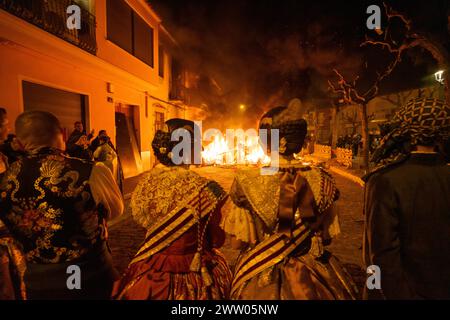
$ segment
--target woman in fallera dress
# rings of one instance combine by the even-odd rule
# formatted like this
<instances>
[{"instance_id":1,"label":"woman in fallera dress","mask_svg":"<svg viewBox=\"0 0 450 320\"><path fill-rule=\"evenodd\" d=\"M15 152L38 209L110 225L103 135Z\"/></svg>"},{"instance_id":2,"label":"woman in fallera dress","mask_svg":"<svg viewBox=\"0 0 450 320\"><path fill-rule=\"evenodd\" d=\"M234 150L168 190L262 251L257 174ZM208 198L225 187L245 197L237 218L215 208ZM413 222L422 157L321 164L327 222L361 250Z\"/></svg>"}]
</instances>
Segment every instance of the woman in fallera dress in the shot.
<instances>
[{"instance_id":1,"label":"woman in fallera dress","mask_svg":"<svg viewBox=\"0 0 450 320\"><path fill-rule=\"evenodd\" d=\"M294 154L300 152L307 132L307 123L302 117L302 103L298 100L293 100L288 107L277 107L266 113L260 121L260 129L279 129L279 171L272 175L262 175L260 169L250 168L238 171L230 191L231 202L227 204L228 210L223 223L224 230L231 235L233 247L242 251L235 266L231 292L231 299L257 300L264 299L355 299L358 291L340 262L324 247L340 232L334 203L339 196L333 177L321 168L305 165L294 159ZM270 153L270 143L268 149Z\"/></svg>"},{"instance_id":2,"label":"woman in fallera dress","mask_svg":"<svg viewBox=\"0 0 450 320\"><path fill-rule=\"evenodd\" d=\"M226 233L219 227L221 219L221 208L227 195L217 182L202 177L184 166L175 166L172 160L172 149L175 143L171 141L171 133L178 128L186 129L193 136L194 122L180 119L173 119L166 122L167 131L158 131L152 143L152 147L159 162L140 182L132 195L131 206L134 219L147 230L145 241L120 280L115 287L113 298L129 300L191 300L224 299L228 298L231 281L231 273L224 258L218 249L223 245Z\"/></svg>"}]
</instances>

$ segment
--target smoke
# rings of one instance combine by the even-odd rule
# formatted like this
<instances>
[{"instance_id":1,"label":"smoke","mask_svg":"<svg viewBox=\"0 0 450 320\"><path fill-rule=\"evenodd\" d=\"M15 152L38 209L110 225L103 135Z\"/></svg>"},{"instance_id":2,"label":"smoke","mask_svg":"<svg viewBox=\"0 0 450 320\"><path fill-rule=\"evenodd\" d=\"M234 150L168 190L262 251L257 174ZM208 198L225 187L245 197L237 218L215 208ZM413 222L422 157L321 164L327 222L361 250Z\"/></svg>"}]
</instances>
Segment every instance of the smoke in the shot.
<instances>
[{"instance_id":1,"label":"smoke","mask_svg":"<svg viewBox=\"0 0 450 320\"><path fill-rule=\"evenodd\" d=\"M287 109L284 110L279 114L274 117L273 122L275 125L280 124L291 121L297 120L302 118L304 114L305 110L303 105L300 99L295 98L288 103Z\"/></svg>"},{"instance_id":2,"label":"smoke","mask_svg":"<svg viewBox=\"0 0 450 320\"><path fill-rule=\"evenodd\" d=\"M188 1L160 0L151 2L163 19L163 23L179 42L181 51L178 57L184 65L198 74L190 89L191 103L203 107L207 112L206 126L220 128L255 127L262 114L274 106L285 105L293 98L300 98L307 109L329 106L327 79L334 79L333 69L336 68L346 76L352 77L363 67L361 51L359 45L365 36L365 4L355 4L342 10L340 2L322 3L318 4L291 0L277 1L273 0L263 1Z\"/></svg>"}]
</instances>

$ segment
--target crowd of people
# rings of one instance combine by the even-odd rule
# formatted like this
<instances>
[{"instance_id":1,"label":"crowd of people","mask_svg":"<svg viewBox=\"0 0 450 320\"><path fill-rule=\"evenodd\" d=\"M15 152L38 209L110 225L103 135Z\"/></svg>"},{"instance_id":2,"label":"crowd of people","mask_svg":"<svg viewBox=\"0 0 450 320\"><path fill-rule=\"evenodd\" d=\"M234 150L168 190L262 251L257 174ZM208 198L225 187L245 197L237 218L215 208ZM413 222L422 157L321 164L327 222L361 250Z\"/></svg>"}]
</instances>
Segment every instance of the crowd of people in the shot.
<instances>
[{"instance_id":1,"label":"crowd of people","mask_svg":"<svg viewBox=\"0 0 450 320\"><path fill-rule=\"evenodd\" d=\"M280 150L279 171L272 175L262 175L258 167L237 170L230 192L226 192L216 181L204 178L184 164L174 165L171 152L177 143L171 140L172 131L182 128L190 132L194 149L195 123L184 119L171 119L164 130L157 130L151 146L159 163L142 177L132 195L130 205L134 220L147 230L144 241L121 278L114 270L107 244L107 221L123 212L123 200L111 170L101 162L93 162L64 155L65 148L58 119L49 113L35 111L22 114L16 119L15 128L19 146L25 154L12 163L3 156L0 214L2 232L0 239L0 297L14 299L114 299L133 300L280 299L358 299L362 293L340 262L327 248L340 231L336 202L341 196L333 178L324 168L304 164L293 157L302 149L307 132L307 122L302 118L301 104L294 107L277 107L264 114L260 122L260 129L277 128L284 147ZM364 248L363 256L366 266L378 266L382 286L364 287L364 297L370 299L450 299L450 274L448 270L450 246L450 168L439 146L448 137L450 126L450 108L441 101L434 99L417 99L402 107L392 121L392 130L386 133L373 155L374 167L366 177ZM68 290L66 269L71 265L78 265L82 271L81 290ZM220 250L227 236L232 247L241 251L232 270ZM90 140L78 123L77 128L70 141L77 145L83 135ZM2 113L2 140L7 130L7 116Z\"/></svg>"},{"instance_id":2,"label":"crowd of people","mask_svg":"<svg viewBox=\"0 0 450 320\"><path fill-rule=\"evenodd\" d=\"M351 149L354 157L358 155L359 150L363 149L362 148L362 136L359 134L354 134L352 135L348 134L344 136L339 136L336 143L336 147L341 148Z\"/></svg>"},{"instance_id":3,"label":"crowd of people","mask_svg":"<svg viewBox=\"0 0 450 320\"><path fill-rule=\"evenodd\" d=\"M68 138L66 144L66 151L69 156L86 160L92 160L103 163L111 170L119 185L120 190L122 191L123 179L124 179L119 156L106 131L107 130L100 130L97 136L94 139L95 130L93 130L88 134L87 134L81 121L76 121L74 124L74 129Z\"/></svg>"}]
</instances>

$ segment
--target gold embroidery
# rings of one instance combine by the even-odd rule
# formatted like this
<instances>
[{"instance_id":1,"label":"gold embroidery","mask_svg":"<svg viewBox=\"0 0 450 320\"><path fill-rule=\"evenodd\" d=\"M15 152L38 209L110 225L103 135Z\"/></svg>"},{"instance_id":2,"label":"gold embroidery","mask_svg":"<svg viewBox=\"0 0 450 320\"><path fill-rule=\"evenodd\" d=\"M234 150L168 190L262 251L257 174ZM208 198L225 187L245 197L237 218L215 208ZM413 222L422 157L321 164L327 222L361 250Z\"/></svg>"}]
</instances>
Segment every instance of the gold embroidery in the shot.
<instances>
[{"instance_id":1,"label":"gold embroidery","mask_svg":"<svg viewBox=\"0 0 450 320\"><path fill-rule=\"evenodd\" d=\"M278 213L280 188L279 175L267 176L261 176L258 168L239 171L236 176L235 181L238 185L237 190L242 190L251 207L251 212L263 220L267 227L274 233L258 244L240 257L236 267L231 294L233 298L238 298L247 282L256 276L259 285L270 282L272 267L279 263L288 256L292 251L303 243L310 235L310 230L306 229L304 225L300 224L299 215L296 214L297 226L293 232L295 240L286 247L285 239L274 231L278 220ZM335 185L333 177L324 170L317 167L306 167L302 165L291 164L286 167L280 168L281 171L299 172L308 182L312 190L318 213L324 213L330 208L337 197L338 191Z\"/></svg>"},{"instance_id":2,"label":"gold embroidery","mask_svg":"<svg viewBox=\"0 0 450 320\"><path fill-rule=\"evenodd\" d=\"M79 178L78 172L71 170L67 172L62 176L61 175L64 168L64 162L56 160L52 160L51 158L43 163L40 169L41 176L35 185L36 190L40 190L39 184L41 180L45 180L44 184L53 192L58 194L58 196L67 197L73 197L80 193L84 189L86 182L82 183L78 188L75 188L75 184L78 182ZM57 185L67 180L71 181L64 193Z\"/></svg>"},{"instance_id":3,"label":"gold embroidery","mask_svg":"<svg viewBox=\"0 0 450 320\"><path fill-rule=\"evenodd\" d=\"M264 222L269 229L274 229L277 222L277 216L278 212L280 185L278 175L260 175L260 169L247 169L238 171L236 175L236 183L238 183L243 191L253 210Z\"/></svg>"},{"instance_id":4,"label":"gold embroidery","mask_svg":"<svg viewBox=\"0 0 450 320\"><path fill-rule=\"evenodd\" d=\"M182 235L191 227L196 223L195 217L198 209L198 205L191 205L202 194L200 214L204 217L215 210L215 208L225 195L224 190L220 190L221 195L216 195L212 189L206 188L210 181L189 170L175 167L176 168L154 169L145 177L140 182L133 193L131 201L132 213L135 220L148 229L147 238L152 235L148 240L140 249L130 264L143 260L160 251ZM168 224L163 230L156 232L162 224ZM182 209L187 209L183 213Z\"/></svg>"},{"instance_id":5,"label":"gold embroidery","mask_svg":"<svg viewBox=\"0 0 450 320\"><path fill-rule=\"evenodd\" d=\"M79 179L78 171L70 170L63 174L65 167L64 157L57 155L48 155L40 161L40 176L31 182L34 188L38 193L23 197L18 197L21 186L17 178L21 172L21 161L14 162L7 172L2 182L2 197L10 197L12 203L10 209L4 213L5 218L25 241L27 247L24 256L28 261L37 261L43 263L56 263L62 261L70 261L78 258L87 252L77 236L70 240L66 247L55 245L58 234L63 228L64 223L61 209L54 208L47 201L43 201L46 196L46 192L56 193L58 197L81 197L80 204L86 203L90 199L90 195L83 191L87 184L85 180L77 189L76 185ZM89 234L90 238L84 238L84 234L80 235L82 239L95 244L99 230L97 214L95 210L85 213L93 217L94 230L87 222L83 229L90 228L91 232L81 231ZM60 183L68 181L64 188ZM79 219L83 219L82 214Z\"/></svg>"},{"instance_id":6,"label":"gold embroidery","mask_svg":"<svg viewBox=\"0 0 450 320\"><path fill-rule=\"evenodd\" d=\"M199 179L199 176L195 173L179 167L171 168L157 168L152 170L142 178L132 195L130 204L134 220L147 229L160 222L167 214L185 206L192 199L188 195L198 194L199 190L207 183L207 179L203 178Z\"/></svg>"},{"instance_id":7,"label":"gold embroidery","mask_svg":"<svg viewBox=\"0 0 450 320\"><path fill-rule=\"evenodd\" d=\"M244 169L237 172L234 183L238 183L244 194L251 206L253 211L259 216L270 230L274 230L278 220L278 213L280 190L280 186L279 175L260 175L260 169ZM317 207L321 214L332 205L335 200L337 189L335 185L333 177L324 170L316 166L300 172L307 180L312 190ZM288 169L296 170L305 169L305 166L293 166Z\"/></svg>"},{"instance_id":8,"label":"gold embroidery","mask_svg":"<svg viewBox=\"0 0 450 320\"><path fill-rule=\"evenodd\" d=\"M18 191L20 187L20 184L17 179L17 175L18 175L21 169L21 165L19 161L17 161L12 164L11 165L6 173L5 179L4 180L7 184L7 185L6 189L10 190L12 189L11 195L11 199L14 201L18 201L18 200L15 196ZM13 185L14 185L14 189L13 189ZM2 185L2 189L4 189L3 187Z\"/></svg>"}]
</instances>

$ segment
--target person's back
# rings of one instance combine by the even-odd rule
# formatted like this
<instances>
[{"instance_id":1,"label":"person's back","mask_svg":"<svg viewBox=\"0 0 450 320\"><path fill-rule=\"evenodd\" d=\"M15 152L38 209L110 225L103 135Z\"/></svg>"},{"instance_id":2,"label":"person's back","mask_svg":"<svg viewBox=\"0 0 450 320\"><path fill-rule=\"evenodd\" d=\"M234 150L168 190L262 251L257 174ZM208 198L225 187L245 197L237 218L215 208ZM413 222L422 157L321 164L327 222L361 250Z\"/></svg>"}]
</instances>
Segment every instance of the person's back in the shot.
<instances>
[{"instance_id":1,"label":"person's back","mask_svg":"<svg viewBox=\"0 0 450 320\"><path fill-rule=\"evenodd\" d=\"M431 98L414 98L401 107L389 122L385 124L383 131L384 135L372 157L373 169L363 178L366 182L365 199L365 219L364 258L366 266L378 266L381 273L379 280L382 287L366 290L366 298L374 299L450 299L450 272L448 268L450 260L450 170L439 147L450 131L450 107L442 100Z\"/></svg>"},{"instance_id":2,"label":"person's back","mask_svg":"<svg viewBox=\"0 0 450 320\"><path fill-rule=\"evenodd\" d=\"M105 257L106 239L102 208L95 203L88 181L92 170L93 164L77 159L67 158L50 150L47 152L22 158L11 165L2 182L2 200L0 216L14 237L23 247L23 252L28 264L29 273L26 279L29 298L50 298L60 287L64 287L67 279L67 267L73 264L85 265L83 277L83 289L79 298L88 290L94 289L88 282L95 277L105 277L96 283L101 286L108 283L108 277L113 276L113 270L109 264L102 265L102 261ZM43 284L41 276L50 269L54 280ZM110 268L105 274L95 268ZM69 294L76 297L77 289ZM99 293L103 290L108 291L108 288L98 288Z\"/></svg>"},{"instance_id":3,"label":"person's back","mask_svg":"<svg viewBox=\"0 0 450 320\"><path fill-rule=\"evenodd\" d=\"M307 131L307 122L303 119L301 104L297 107L290 103L287 107L282 106L271 109L262 116L259 125L259 129L271 130L276 128L279 133L279 159L275 164L277 168L276 174L264 174L261 168L247 168L238 170L230 190L231 201L222 223L223 229L230 237L232 248L242 250L235 265L231 293L231 299L248 300L276 300L355 299L358 293L353 281L344 270L338 260L326 247L339 232L339 226L335 202L339 196L339 192L331 175L322 168L307 166L292 157L302 149ZM267 150L273 151L271 142L266 144Z\"/></svg>"},{"instance_id":4,"label":"person's back","mask_svg":"<svg viewBox=\"0 0 450 320\"><path fill-rule=\"evenodd\" d=\"M193 121L176 118L164 122L168 131L158 130L152 142L152 149L159 164L140 179L131 197L130 206L133 219L148 231L144 242L125 271L121 280L116 283L113 292L114 299L134 300L219 300L228 298L232 275L224 257L218 249L224 244L225 236L224 232L219 226L221 219L221 209L227 197L226 191L215 181L209 180L190 170L185 166L176 164L173 157L169 155L176 144L171 141L172 132L179 129L190 135L191 151L194 149L194 137L192 133L197 129ZM195 155L191 152L191 161Z\"/></svg>"},{"instance_id":5,"label":"person's back","mask_svg":"<svg viewBox=\"0 0 450 320\"><path fill-rule=\"evenodd\" d=\"M403 273L410 289L417 298L425 298L429 299L444 298L450 299L450 272L448 268L450 263L450 211L450 166L436 153L413 153L410 158L400 165L394 166L380 172L372 177L368 183L368 196L379 194L384 197L377 199L371 214L382 220L378 225L379 230L371 230L374 234L378 232L380 234L392 228L397 228L402 270L398 270L397 260L386 256L380 260L382 283L383 287L383 276L390 277L397 274ZM398 290L400 295L402 286L395 280L386 280L385 290L388 296L391 290ZM374 254L385 249L373 247ZM393 248L396 240L392 239Z\"/></svg>"},{"instance_id":6,"label":"person's back","mask_svg":"<svg viewBox=\"0 0 450 320\"><path fill-rule=\"evenodd\" d=\"M2 217L23 245L27 260L36 263L56 263L74 260L86 254L90 250L86 244L96 241L101 231L99 227L98 212L87 182L92 169L92 164L78 159L67 158L50 150L34 155L30 155L12 164L2 185L2 198L9 200L2 204Z\"/></svg>"},{"instance_id":7,"label":"person's back","mask_svg":"<svg viewBox=\"0 0 450 320\"><path fill-rule=\"evenodd\" d=\"M0 186L0 218L9 230L12 236L23 248L23 255L27 265L23 280L25 284L27 299L100 299L109 297L113 281L116 276L106 244L106 219L121 213L123 209L122 200L111 173L104 165L68 157L62 154L64 147L58 119L46 112L32 111L20 115L16 121L16 133L28 154L12 164L3 176ZM79 288L76 281L72 281L73 288L68 286L70 273L76 272L79 267Z\"/></svg>"}]
</instances>

